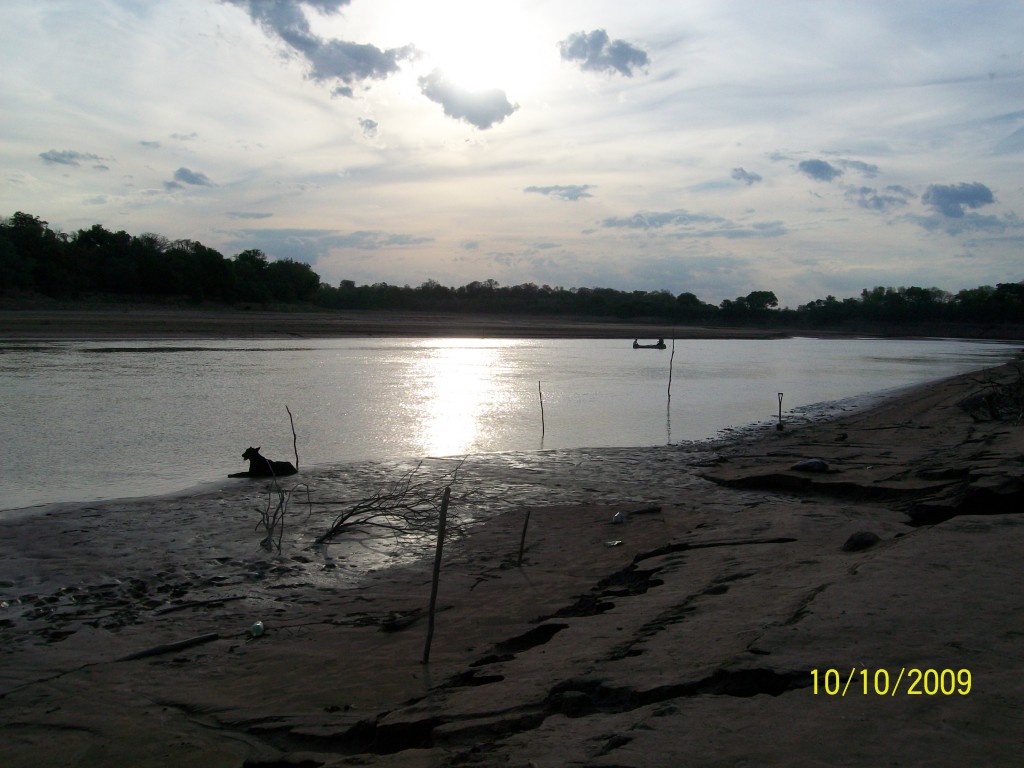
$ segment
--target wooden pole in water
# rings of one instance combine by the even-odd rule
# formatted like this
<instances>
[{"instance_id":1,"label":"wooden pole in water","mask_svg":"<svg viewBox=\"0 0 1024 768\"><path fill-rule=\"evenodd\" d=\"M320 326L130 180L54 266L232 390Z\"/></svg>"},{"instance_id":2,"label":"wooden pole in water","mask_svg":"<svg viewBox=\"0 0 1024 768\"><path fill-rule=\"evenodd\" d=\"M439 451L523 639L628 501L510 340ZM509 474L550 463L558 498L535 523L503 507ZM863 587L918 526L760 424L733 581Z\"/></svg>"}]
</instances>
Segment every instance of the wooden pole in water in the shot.
<instances>
[{"instance_id":1,"label":"wooden pole in water","mask_svg":"<svg viewBox=\"0 0 1024 768\"><path fill-rule=\"evenodd\" d=\"M540 406L542 421L542 438L545 434L545 418L544 413L543 394L541 388L541 381L538 381L538 390L540 402Z\"/></svg>"},{"instance_id":2,"label":"wooden pole in water","mask_svg":"<svg viewBox=\"0 0 1024 768\"><path fill-rule=\"evenodd\" d=\"M521 567L524 553L526 535L531 512L530 508L527 508L522 532L517 565L517 567Z\"/></svg>"},{"instance_id":3,"label":"wooden pole in water","mask_svg":"<svg viewBox=\"0 0 1024 768\"><path fill-rule=\"evenodd\" d=\"M293 416L288 406L286 404L286 410L289 416L293 438L293 450L295 457L295 466L297 470L299 467L299 459L297 451L297 436L295 430Z\"/></svg>"},{"instance_id":4,"label":"wooden pole in water","mask_svg":"<svg viewBox=\"0 0 1024 768\"><path fill-rule=\"evenodd\" d=\"M429 662L429 658L434 629L435 609L439 583L440 570L446 525L446 518L450 497L450 486L446 486L443 494L439 516L438 536L435 555L431 593L428 612L428 627L422 662L425 666Z\"/></svg>"},{"instance_id":5,"label":"wooden pole in water","mask_svg":"<svg viewBox=\"0 0 1024 768\"><path fill-rule=\"evenodd\" d=\"M778 394L778 402L779 406L778 417L778 423L776 427L777 431L781 431L785 428L783 426L782 415L782 404L784 393L780 392Z\"/></svg>"},{"instance_id":6,"label":"wooden pole in water","mask_svg":"<svg viewBox=\"0 0 1024 768\"><path fill-rule=\"evenodd\" d=\"M671 397L671 393L672 375L674 358L675 348L675 339L673 335L672 344L672 351L670 359L670 367L668 383L668 400L670 403Z\"/></svg>"}]
</instances>

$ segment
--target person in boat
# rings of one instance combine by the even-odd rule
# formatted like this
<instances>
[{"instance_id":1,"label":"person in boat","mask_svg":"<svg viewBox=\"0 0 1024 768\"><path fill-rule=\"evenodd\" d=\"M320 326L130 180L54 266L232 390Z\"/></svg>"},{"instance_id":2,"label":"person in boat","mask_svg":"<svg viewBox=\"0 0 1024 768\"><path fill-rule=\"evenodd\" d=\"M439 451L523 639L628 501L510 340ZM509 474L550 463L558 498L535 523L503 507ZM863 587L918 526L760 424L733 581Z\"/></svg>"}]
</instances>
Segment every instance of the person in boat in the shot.
<instances>
[{"instance_id":1,"label":"person in boat","mask_svg":"<svg viewBox=\"0 0 1024 768\"><path fill-rule=\"evenodd\" d=\"M633 346L634 349L666 349L664 338L660 338L656 344L650 344L640 345L637 339L634 339Z\"/></svg>"}]
</instances>

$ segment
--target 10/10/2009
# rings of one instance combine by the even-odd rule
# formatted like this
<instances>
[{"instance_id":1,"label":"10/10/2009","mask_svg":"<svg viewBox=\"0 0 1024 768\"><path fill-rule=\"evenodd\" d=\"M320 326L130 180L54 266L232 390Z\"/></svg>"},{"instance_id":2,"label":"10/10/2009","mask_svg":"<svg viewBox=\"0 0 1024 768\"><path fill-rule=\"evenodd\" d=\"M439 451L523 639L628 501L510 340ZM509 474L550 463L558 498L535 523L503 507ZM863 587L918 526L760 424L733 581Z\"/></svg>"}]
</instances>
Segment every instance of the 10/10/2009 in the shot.
<instances>
[{"instance_id":1,"label":"10/10/2009","mask_svg":"<svg viewBox=\"0 0 1024 768\"><path fill-rule=\"evenodd\" d=\"M972 688L972 675L969 669L904 668L897 673L890 673L887 669L881 668L875 670L851 668L848 672L833 668L811 670L813 693L834 696L860 693L864 695L894 696L900 693L907 695L956 695L967 696Z\"/></svg>"}]
</instances>

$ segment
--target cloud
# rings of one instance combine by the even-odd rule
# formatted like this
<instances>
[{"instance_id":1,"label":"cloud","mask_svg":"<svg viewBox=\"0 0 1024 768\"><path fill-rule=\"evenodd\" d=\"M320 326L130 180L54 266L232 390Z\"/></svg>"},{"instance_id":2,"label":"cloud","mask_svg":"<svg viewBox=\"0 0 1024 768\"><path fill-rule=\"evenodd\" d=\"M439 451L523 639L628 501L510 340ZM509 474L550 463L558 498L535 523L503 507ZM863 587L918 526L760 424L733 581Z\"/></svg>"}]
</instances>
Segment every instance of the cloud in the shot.
<instances>
[{"instance_id":1,"label":"cloud","mask_svg":"<svg viewBox=\"0 0 1024 768\"><path fill-rule=\"evenodd\" d=\"M741 167L732 169L731 178L750 186L763 180L759 174L747 171Z\"/></svg>"},{"instance_id":2,"label":"cloud","mask_svg":"<svg viewBox=\"0 0 1024 768\"><path fill-rule=\"evenodd\" d=\"M919 216L909 217L927 231L940 231L952 236L971 233L979 233L1000 234L1007 230L1008 221L997 216L974 214L966 214L961 217L950 217L945 215ZM1008 225L1015 225L1011 220Z\"/></svg>"},{"instance_id":3,"label":"cloud","mask_svg":"<svg viewBox=\"0 0 1024 768\"><path fill-rule=\"evenodd\" d=\"M40 153L39 157L48 164L55 164L73 166L80 166L81 162L86 161L95 161L102 160L100 156L90 153L84 153L72 150L50 150L45 152Z\"/></svg>"},{"instance_id":4,"label":"cloud","mask_svg":"<svg viewBox=\"0 0 1024 768\"><path fill-rule=\"evenodd\" d=\"M366 118L360 118L359 121L360 126L363 133L367 138L375 138L378 132L379 126L378 122L374 120Z\"/></svg>"},{"instance_id":5,"label":"cloud","mask_svg":"<svg viewBox=\"0 0 1024 768\"><path fill-rule=\"evenodd\" d=\"M744 225L716 215L693 213L680 209L666 212L639 212L629 217L611 217L604 219L601 223L603 227L647 230L670 229L666 236L676 239L693 238L715 238L736 239L778 237L789 233L781 221L760 222Z\"/></svg>"},{"instance_id":6,"label":"cloud","mask_svg":"<svg viewBox=\"0 0 1024 768\"><path fill-rule=\"evenodd\" d=\"M1024 150L1024 128L1019 128L996 144L994 151L998 154L1016 153Z\"/></svg>"},{"instance_id":7,"label":"cloud","mask_svg":"<svg viewBox=\"0 0 1024 768\"><path fill-rule=\"evenodd\" d=\"M336 13L344 6L349 4L349 0L224 0L247 11L251 19L303 57L309 65L309 76L319 82L335 79L343 83L333 90L334 95L353 96L352 85L367 80L382 80L398 71L402 60L414 57L417 51L411 46L384 50L370 44L362 44L337 39L325 40L312 31L302 6L309 6L325 14Z\"/></svg>"},{"instance_id":8,"label":"cloud","mask_svg":"<svg viewBox=\"0 0 1024 768\"><path fill-rule=\"evenodd\" d=\"M193 141L197 139L199 135L195 132L187 134L175 133L170 134L170 138L180 141Z\"/></svg>"},{"instance_id":9,"label":"cloud","mask_svg":"<svg viewBox=\"0 0 1024 768\"><path fill-rule=\"evenodd\" d=\"M876 165L854 160L846 160L844 159L839 161L843 167L855 170L870 178L874 178L879 173L879 167Z\"/></svg>"},{"instance_id":10,"label":"cloud","mask_svg":"<svg viewBox=\"0 0 1024 768\"><path fill-rule=\"evenodd\" d=\"M843 171L833 166L825 160L815 159L802 161L798 165L798 169L808 176L816 180L830 182L836 178L843 175Z\"/></svg>"},{"instance_id":11,"label":"cloud","mask_svg":"<svg viewBox=\"0 0 1024 768\"><path fill-rule=\"evenodd\" d=\"M593 197L589 192L593 185L556 185L540 187L538 186L530 186L525 188L524 192L541 194L565 201L577 201L581 199Z\"/></svg>"},{"instance_id":12,"label":"cloud","mask_svg":"<svg viewBox=\"0 0 1024 768\"><path fill-rule=\"evenodd\" d=\"M325 229L279 228L253 228L235 231L236 239L227 244L240 251L250 248L259 248L275 259L289 258L309 264L313 264L336 249L347 249L374 251L389 248L418 245L433 242L433 238L369 230L346 233Z\"/></svg>"},{"instance_id":13,"label":"cloud","mask_svg":"<svg viewBox=\"0 0 1024 768\"><path fill-rule=\"evenodd\" d=\"M856 202L860 207L870 210L884 212L906 205L909 200L915 198L915 194L905 187L894 185L889 185L881 192L873 188L864 186L860 187L850 187L846 193L847 198Z\"/></svg>"},{"instance_id":14,"label":"cloud","mask_svg":"<svg viewBox=\"0 0 1024 768\"><path fill-rule=\"evenodd\" d=\"M161 143L158 141L150 141L142 140L137 143L143 147L147 149L157 149L161 148Z\"/></svg>"},{"instance_id":15,"label":"cloud","mask_svg":"<svg viewBox=\"0 0 1024 768\"><path fill-rule=\"evenodd\" d=\"M445 114L455 119L462 119L480 129L484 130L502 121L517 110L519 105L510 104L504 91L497 89L491 89L480 91L471 91L460 88L449 82L439 70L436 69L428 75L418 79L421 91L428 99L442 105Z\"/></svg>"},{"instance_id":16,"label":"cloud","mask_svg":"<svg viewBox=\"0 0 1024 768\"><path fill-rule=\"evenodd\" d=\"M559 43L562 60L580 62L580 68L586 71L618 73L631 78L635 68L646 68L650 62L647 53L621 39L611 41L605 29L600 29L590 32L581 32L573 34Z\"/></svg>"},{"instance_id":17,"label":"cloud","mask_svg":"<svg viewBox=\"0 0 1024 768\"><path fill-rule=\"evenodd\" d=\"M274 215L270 213L250 212L227 212L228 218L239 219L254 220L270 218Z\"/></svg>"},{"instance_id":18,"label":"cloud","mask_svg":"<svg viewBox=\"0 0 1024 768\"><path fill-rule=\"evenodd\" d=\"M725 220L720 217L706 214L693 214L681 209L667 212L638 212L629 217L610 217L603 220L601 225L607 228L651 229L659 229L666 226L691 226L697 224L719 223Z\"/></svg>"},{"instance_id":19,"label":"cloud","mask_svg":"<svg viewBox=\"0 0 1024 768\"><path fill-rule=\"evenodd\" d=\"M191 170L182 166L174 172L174 181L186 184L200 186L215 186L205 174Z\"/></svg>"},{"instance_id":20,"label":"cloud","mask_svg":"<svg viewBox=\"0 0 1024 768\"><path fill-rule=\"evenodd\" d=\"M951 218L963 218L965 214L964 208L976 209L980 207L994 202L993 192L983 184L975 182L955 185L930 185L922 197L922 201L944 216Z\"/></svg>"}]
</instances>

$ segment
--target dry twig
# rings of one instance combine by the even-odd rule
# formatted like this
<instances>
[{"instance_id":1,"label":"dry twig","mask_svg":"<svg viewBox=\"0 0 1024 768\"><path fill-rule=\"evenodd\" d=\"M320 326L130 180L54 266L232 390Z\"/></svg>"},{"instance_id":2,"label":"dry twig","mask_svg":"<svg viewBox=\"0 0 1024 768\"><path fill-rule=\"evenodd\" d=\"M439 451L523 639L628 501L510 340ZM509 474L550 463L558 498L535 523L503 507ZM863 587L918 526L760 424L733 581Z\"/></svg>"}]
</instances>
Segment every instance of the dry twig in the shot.
<instances>
[{"instance_id":1,"label":"dry twig","mask_svg":"<svg viewBox=\"0 0 1024 768\"><path fill-rule=\"evenodd\" d=\"M458 473L466 459L461 459L453 469L438 477L421 479L420 471L422 462L402 476L389 487L357 502L336 516L328 530L316 539L316 544L326 543L344 533L355 531L364 532L389 532L399 534L431 534L437 530L437 524L445 487L455 487L459 482ZM453 506L464 501L470 496L470 492L463 492L452 499ZM454 532L461 532L456 524ZM332 502L350 504L352 502Z\"/></svg>"}]
</instances>

